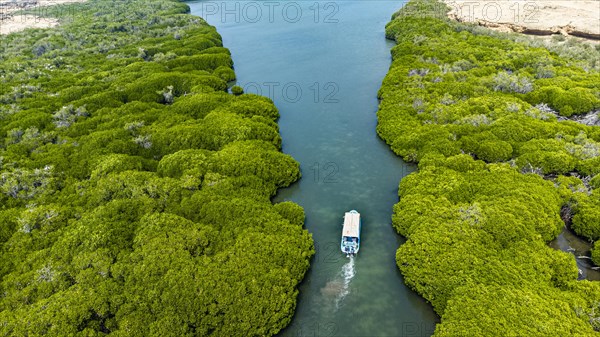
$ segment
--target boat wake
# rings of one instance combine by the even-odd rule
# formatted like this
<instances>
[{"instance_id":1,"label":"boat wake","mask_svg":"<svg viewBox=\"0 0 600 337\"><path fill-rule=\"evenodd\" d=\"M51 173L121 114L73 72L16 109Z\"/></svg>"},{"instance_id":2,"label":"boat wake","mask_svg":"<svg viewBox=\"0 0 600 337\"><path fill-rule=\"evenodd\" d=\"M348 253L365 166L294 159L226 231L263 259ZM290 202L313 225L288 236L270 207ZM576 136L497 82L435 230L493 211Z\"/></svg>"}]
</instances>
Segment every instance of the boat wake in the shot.
<instances>
[{"instance_id":1,"label":"boat wake","mask_svg":"<svg viewBox=\"0 0 600 337\"><path fill-rule=\"evenodd\" d=\"M355 264L354 257L350 257L348 262L343 266L341 271L338 275L342 278L342 285L338 294L336 298L335 303L336 310L339 309L340 305L345 297L350 293L350 285L351 281L354 277L356 272L355 269Z\"/></svg>"},{"instance_id":2,"label":"boat wake","mask_svg":"<svg viewBox=\"0 0 600 337\"><path fill-rule=\"evenodd\" d=\"M350 288L351 282L355 275L356 274L354 257L350 257L346 263L342 267L340 271L336 274L334 278L327 282L325 286L321 290L323 304L319 307L328 306L326 307L332 306L331 311L332 313L337 311L341 306L345 297L351 293Z\"/></svg>"}]
</instances>

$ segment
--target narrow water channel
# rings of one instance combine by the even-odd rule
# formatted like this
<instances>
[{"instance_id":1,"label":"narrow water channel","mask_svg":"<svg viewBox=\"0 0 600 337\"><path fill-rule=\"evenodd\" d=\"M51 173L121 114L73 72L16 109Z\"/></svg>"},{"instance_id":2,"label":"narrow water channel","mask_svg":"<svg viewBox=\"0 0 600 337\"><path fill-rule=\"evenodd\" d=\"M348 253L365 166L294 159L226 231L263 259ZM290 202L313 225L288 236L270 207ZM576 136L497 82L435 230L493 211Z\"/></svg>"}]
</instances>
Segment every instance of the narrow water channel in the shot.
<instances>
[{"instance_id":1,"label":"narrow water channel","mask_svg":"<svg viewBox=\"0 0 600 337\"><path fill-rule=\"evenodd\" d=\"M376 134L377 92L391 62L389 51L393 44L385 40L384 29L392 14L402 6L402 1L294 1L189 1L192 13L204 18L218 29L226 46L232 53L239 86L250 92L272 97L281 114L279 122L284 151L300 162L303 178L291 187L280 191L274 201L292 200L304 207L306 214L306 228L312 233L317 249L311 268L301 286L296 313L290 326L282 332L282 336L431 336L437 318L429 304L405 286L395 263L395 251L402 241L391 226L392 205L397 202L397 186L401 178L415 169L395 156ZM361 251L355 259L348 259L338 251L343 213L354 208L362 214L363 224Z\"/></svg>"},{"instance_id":2,"label":"narrow water channel","mask_svg":"<svg viewBox=\"0 0 600 337\"><path fill-rule=\"evenodd\" d=\"M557 238L550 242L549 246L555 249L563 251L574 255L579 271L579 280L586 279L592 281L600 281L600 271L591 260L591 252L592 244L584 239L576 235L572 230L565 226Z\"/></svg>"}]
</instances>

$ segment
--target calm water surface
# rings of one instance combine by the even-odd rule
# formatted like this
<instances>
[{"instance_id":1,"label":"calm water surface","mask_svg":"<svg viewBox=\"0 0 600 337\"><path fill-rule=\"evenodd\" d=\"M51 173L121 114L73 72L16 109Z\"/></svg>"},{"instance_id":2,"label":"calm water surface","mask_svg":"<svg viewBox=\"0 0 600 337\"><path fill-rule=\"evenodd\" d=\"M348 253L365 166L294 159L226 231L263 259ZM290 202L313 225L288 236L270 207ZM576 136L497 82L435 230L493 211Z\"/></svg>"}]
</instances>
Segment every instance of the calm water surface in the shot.
<instances>
[{"instance_id":1,"label":"calm water surface","mask_svg":"<svg viewBox=\"0 0 600 337\"><path fill-rule=\"evenodd\" d=\"M281 114L279 122L284 151L300 162L303 178L291 187L280 191L274 202L291 200L304 207L306 214L306 227L312 234L318 251L300 288L298 307L291 325L282 332L281 336L430 336L438 319L429 304L405 286L395 263L395 250L403 242L391 226L392 205L397 202L397 186L400 179L415 169L395 156L376 134L377 91L389 67L391 42L384 39L384 26L402 5L402 1L349 1L327 2L303 1L289 2L223 1L189 1L192 13L204 18L218 29L226 47L231 50L239 85L249 92L272 97ZM363 220L361 253L354 259L348 259L338 250L344 211L358 209Z\"/></svg>"},{"instance_id":2,"label":"calm water surface","mask_svg":"<svg viewBox=\"0 0 600 337\"><path fill-rule=\"evenodd\" d=\"M593 244L586 240L578 236L571 230L565 226L557 238L549 243L549 246L555 249L570 253L574 255L579 271L579 279L587 279L591 281L600 281L600 271L591 260L591 249Z\"/></svg>"}]
</instances>

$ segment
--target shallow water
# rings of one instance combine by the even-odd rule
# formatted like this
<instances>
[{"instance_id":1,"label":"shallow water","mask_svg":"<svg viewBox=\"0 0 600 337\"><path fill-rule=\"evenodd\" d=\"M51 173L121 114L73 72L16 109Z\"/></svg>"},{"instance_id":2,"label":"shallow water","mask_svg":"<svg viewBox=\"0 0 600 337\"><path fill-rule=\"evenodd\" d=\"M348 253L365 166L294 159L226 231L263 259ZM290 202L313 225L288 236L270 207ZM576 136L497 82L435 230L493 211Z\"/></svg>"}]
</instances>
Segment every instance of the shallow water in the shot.
<instances>
[{"instance_id":1,"label":"shallow water","mask_svg":"<svg viewBox=\"0 0 600 337\"><path fill-rule=\"evenodd\" d=\"M557 238L549 243L549 246L555 249L564 251L572 254L575 256L579 272L579 279L586 279L594 281L600 281L600 272L590 259L592 244L578 236L565 226Z\"/></svg>"},{"instance_id":2,"label":"shallow water","mask_svg":"<svg viewBox=\"0 0 600 337\"><path fill-rule=\"evenodd\" d=\"M395 263L395 251L403 241L391 227L392 205L397 202L397 187L400 179L415 169L392 153L376 134L377 91L391 63L390 50L393 44L384 38L384 26L403 3L399 1L345 1L335 2L295 1L280 2L224 1L189 1L192 13L200 16L216 27L223 38L224 45L231 50L239 85L247 91L271 97L280 111L280 130L283 140L283 150L300 162L303 178L291 187L281 190L274 201L292 200L304 207L306 214L306 227L312 234L318 251L301 286L297 310L291 325L282 332L281 336L430 336L438 319L429 304L405 286ZM340 251L340 239L344 212L355 209L362 214L363 227L360 253L353 259L346 258Z\"/></svg>"}]
</instances>

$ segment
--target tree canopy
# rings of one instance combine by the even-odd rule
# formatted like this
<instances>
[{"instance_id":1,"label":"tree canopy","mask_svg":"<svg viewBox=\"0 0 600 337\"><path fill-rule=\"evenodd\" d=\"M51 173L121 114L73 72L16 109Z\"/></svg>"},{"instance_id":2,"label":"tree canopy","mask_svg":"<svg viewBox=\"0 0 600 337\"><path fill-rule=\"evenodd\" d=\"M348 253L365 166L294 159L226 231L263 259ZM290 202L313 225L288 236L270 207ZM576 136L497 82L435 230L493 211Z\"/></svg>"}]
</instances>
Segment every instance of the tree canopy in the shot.
<instances>
[{"instance_id":1,"label":"tree canopy","mask_svg":"<svg viewBox=\"0 0 600 337\"><path fill-rule=\"evenodd\" d=\"M600 172L600 128L568 120L572 116L600 109L600 75L596 58L571 58L519 41L513 37L487 32L472 25L447 20L445 6L435 0L412 0L393 17L386 30L387 36L398 43L392 50L393 62L379 92L378 134L405 160L419 163L419 170L402 179L399 190L400 202L394 206L393 225L408 240L397 251L396 260L407 284L430 302L441 317L434 336L504 336L593 335L600 329L599 320L600 287L596 282L578 281L578 271L574 257L570 254L554 250L545 244L557 236L565 224L561 215L572 214L572 227L577 233L593 240L600 238L600 201L596 183ZM598 262L598 252L594 251L593 258ZM591 46L588 52L599 55Z\"/></svg>"},{"instance_id":2,"label":"tree canopy","mask_svg":"<svg viewBox=\"0 0 600 337\"><path fill-rule=\"evenodd\" d=\"M272 205L271 198L279 188L287 186L300 178L299 165L293 158L280 152L281 141L276 121L279 115L271 100L256 95L227 93L228 82L234 79L233 62L214 27L189 13L187 5L170 0L91 1L81 4L64 5L49 13L72 13L55 29L31 30L2 37L0 73L0 336L263 336L274 335L290 322L296 304L297 286L303 278L314 250L311 235L303 228L304 212L301 206L288 202Z\"/></svg>"}]
</instances>

